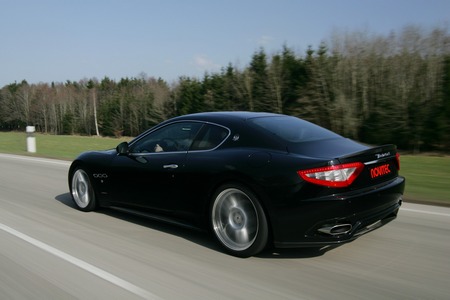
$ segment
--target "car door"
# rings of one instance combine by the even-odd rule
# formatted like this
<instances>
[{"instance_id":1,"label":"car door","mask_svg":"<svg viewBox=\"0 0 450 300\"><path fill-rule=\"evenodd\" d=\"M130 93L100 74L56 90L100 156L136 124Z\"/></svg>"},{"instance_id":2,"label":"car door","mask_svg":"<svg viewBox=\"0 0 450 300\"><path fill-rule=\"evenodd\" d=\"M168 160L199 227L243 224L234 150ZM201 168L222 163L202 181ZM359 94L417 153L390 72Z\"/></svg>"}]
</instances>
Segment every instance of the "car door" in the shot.
<instances>
[{"instance_id":1,"label":"car door","mask_svg":"<svg viewBox=\"0 0 450 300\"><path fill-rule=\"evenodd\" d=\"M179 175L184 170L187 152L196 134L203 124L199 122L176 122L157 129L144 136L130 145L129 154L116 156L111 164L112 176L112 197L113 205L125 206L134 208L156 210L168 212L177 210L176 199L180 198L183 193Z\"/></svg>"},{"instance_id":2,"label":"car door","mask_svg":"<svg viewBox=\"0 0 450 300\"><path fill-rule=\"evenodd\" d=\"M185 213L186 217L198 215L202 211L204 203L202 202L207 200L207 196L214 184L216 179L221 176L223 172L230 171L231 165L227 163L227 151L216 151L220 146L230 135L230 129L216 124L205 123L199 131L189 150L186 158L184 167L178 176L179 184L181 190L185 191L177 203L177 207L181 213Z\"/></svg>"}]
</instances>

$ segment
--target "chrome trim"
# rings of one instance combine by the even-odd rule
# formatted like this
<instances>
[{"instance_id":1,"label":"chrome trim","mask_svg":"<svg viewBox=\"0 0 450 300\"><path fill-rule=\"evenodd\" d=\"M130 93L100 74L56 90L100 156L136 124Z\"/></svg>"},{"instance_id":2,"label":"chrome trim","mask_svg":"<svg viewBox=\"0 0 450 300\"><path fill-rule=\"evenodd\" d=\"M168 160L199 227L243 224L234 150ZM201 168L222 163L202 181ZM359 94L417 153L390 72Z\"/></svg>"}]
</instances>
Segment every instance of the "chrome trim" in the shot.
<instances>
[{"instance_id":1,"label":"chrome trim","mask_svg":"<svg viewBox=\"0 0 450 300\"><path fill-rule=\"evenodd\" d=\"M331 235L333 236L345 234L349 233L352 229L352 225L350 224L336 224L334 225L328 225L318 229L319 232Z\"/></svg>"},{"instance_id":2,"label":"chrome trim","mask_svg":"<svg viewBox=\"0 0 450 300\"><path fill-rule=\"evenodd\" d=\"M163 165L163 168L166 169L174 169L178 168L178 165L176 164L170 164L166 165Z\"/></svg>"}]
</instances>

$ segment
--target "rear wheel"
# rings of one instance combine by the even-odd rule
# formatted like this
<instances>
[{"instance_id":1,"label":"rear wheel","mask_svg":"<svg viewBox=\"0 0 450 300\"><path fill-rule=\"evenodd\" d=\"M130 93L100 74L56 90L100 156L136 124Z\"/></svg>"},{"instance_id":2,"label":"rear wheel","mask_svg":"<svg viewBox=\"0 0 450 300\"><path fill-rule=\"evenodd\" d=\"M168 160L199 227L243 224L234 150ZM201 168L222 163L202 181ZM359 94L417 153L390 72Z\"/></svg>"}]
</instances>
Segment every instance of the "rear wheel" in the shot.
<instances>
[{"instance_id":1,"label":"rear wheel","mask_svg":"<svg viewBox=\"0 0 450 300\"><path fill-rule=\"evenodd\" d=\"M210 219L213 233L221 245L231 254L240 257L247 257L258 254L265 248L268 240L268 227L266 217L261 205L254 194L249 190L243 186L238 184L228 184L220 187L214 195L210 211Z\"/></svg>"},{"instance_id":2,"label":"rear wheel","mask_svg":"<svg viewBox=\"0 0 450 300\"><path fill-rule=\"evenodd\" d=\"M96 205L95 193L93 188L89 177L86 171L81 168L77 168L72 175L70 191L71 190L72 197L76 205L80 210L85 211L91 211L95 209Z\"/></svg>"}]
</instances>

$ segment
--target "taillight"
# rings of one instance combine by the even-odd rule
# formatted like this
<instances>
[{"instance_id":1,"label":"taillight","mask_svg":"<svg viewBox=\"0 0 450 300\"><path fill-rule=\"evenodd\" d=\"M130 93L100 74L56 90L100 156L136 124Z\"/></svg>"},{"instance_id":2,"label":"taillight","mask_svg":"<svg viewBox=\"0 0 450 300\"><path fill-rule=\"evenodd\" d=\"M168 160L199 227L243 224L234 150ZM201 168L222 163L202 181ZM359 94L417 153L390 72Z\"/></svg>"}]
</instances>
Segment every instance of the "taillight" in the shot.
<instances>
[{"instance_id":1,"label":"taillight","mask_svg":"<svg viewBox=\"0 0 450 300\"><path fill-rule=\"evenodd\" d=\"M330 166L297 171L297 172L301 178L308 182L320 185L331 187L349 187L358 176L364 168L364 164L360 162L356 162L354 163L350 163Z\"/></svg>"},{"instance_id":2,"label":"taillight","mask_svg":"<svg viewBox=\"0 0 450 300\"><path fill-rule=\"evenodd\" d=\"M396 160L397 166L397 170L400 170L400 154L398 153L396 153Z\"/></svg>"}]
</instances>

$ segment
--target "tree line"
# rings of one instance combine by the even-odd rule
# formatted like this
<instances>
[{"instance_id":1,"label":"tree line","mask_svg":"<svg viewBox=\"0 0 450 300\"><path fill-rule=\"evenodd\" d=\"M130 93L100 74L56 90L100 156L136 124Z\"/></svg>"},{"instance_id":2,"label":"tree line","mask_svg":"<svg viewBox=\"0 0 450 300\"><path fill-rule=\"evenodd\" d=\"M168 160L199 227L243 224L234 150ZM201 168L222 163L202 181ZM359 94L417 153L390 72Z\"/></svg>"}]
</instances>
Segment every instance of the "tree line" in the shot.
<instances>
[{"instance_id":1,"label":"tree line","mask_svg":"<svg viewBox=\"0 0 450 300\"><path fill-rule=\"evenodd\" d=\"M4 86L0 91L0 130L23 130L26 125L34 125L39 132L54 134L70 134L116 136L134 136L167 118L183 114L207 111L233 110L266 111L294 115L321 125L349 138L372 144L396 143L400 149L415 151L448 150L450 145L450 36L447 28L434 28L428 31L416 26L408 26L397 32L393 32L388 35L378 35L367 32L335 32L315 49L311 46L303 53L297 53L285 44L279 52L269 54L262 48L255 52L247 66L239 68L230 64L215 73L207 73L201 78L181 76L177 81L170 84L165 81L142 74L135 78L122 78L118 82L107 77L100 80L95 78L55 83L28 84L25 80Z\"/></svg>"}]
</instances>

